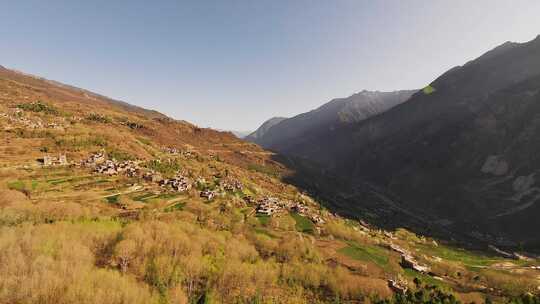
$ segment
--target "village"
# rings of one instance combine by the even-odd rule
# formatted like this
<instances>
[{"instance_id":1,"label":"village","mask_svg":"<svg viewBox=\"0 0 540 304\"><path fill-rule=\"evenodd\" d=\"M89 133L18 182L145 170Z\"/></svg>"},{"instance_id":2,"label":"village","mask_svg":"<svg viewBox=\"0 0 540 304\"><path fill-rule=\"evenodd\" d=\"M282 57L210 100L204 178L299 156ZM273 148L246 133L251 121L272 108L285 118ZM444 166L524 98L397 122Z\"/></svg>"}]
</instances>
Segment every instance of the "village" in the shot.
<instances>
[{"instance_id":1,"label":"village","mask_svg":"<svg viewBox=\"0 0 540 304\"><path fill-rule=\"evenodd\" d=\"M318 208L304 202L303 195L294 200L287 199L265 194L255 197L243 194L244 184L238 179L217 174L210 174L210 179L215 178L215 185L210 186L205 177L201 176L194 176L192 172L180 170L173 175L166 177L161 173L146 167L142 160L128 160L120 161L109 157L105 151L101 151L91 154L79 161L69 161L66 154L49 154L43 156L43 167L66 166L89 169L96 174L108 176L115 176L122 175L128 177L140 179L143 183L149 184L162 193L169 193L173 192L184 193L196 188L199 197L209 203L218 198L226 198L228 194L239 193L246 206L253 208L251 214L266 217L277 217L284 216L290 213L294 213L309 219L314 225L319 234L325 230L324 224L331 221L331 217L338 217L330 213L322 214ZM404 269L410 269L420 274L427 275L436 280L442 281L446 280L431 271L430 267L418 261L418 253L414 253L407 249L397 244L399 240L393 232L373 228L362 220L352 228L361 234L381 240L380 245L399 254L400 258L399 265ZM396 293L405 294L412 286L401 276L392 274L385 277L388 288ZM118 206L123 209L121 217L136 219L140 210L120 202ZM144 189L141 185L133 184L132 189ZM529 266L533 270L540 270L540 266ZM178 155L182 155L181 150L177 150Z\"/></svg>"},{"instance_id":2,"label":"village","mask_svg":"<svg viewBox=\"0 0 540 304\"><path fill-rule=\"evenodd\" d=\"M139 178L143 181L157 186L161 191L183 193L197 187L199 197L210 202L229 193L241 193L245 186L238 179L227 177L218 179L214 187L207 187L208 184L204 176L194 176L185 171L181 170L171 177L165 177L160 173L145 167L142 160L133 160L119 161L109 158L105 152L101 151L90 155L77 163L70 163L65 154L51 155L44 155L43 160L43 166L72 166L91 169L93 173L110 176L123 175L128 177ZM281 199L275 196L264 195L257 197L241 194L246 206L253 208L251 213L257 216L278 217L293 213L297 214L310 220L314 225L319 234L324 230L324 224L337 215L326 212L324 218L319 209L298 200ZM383 240L383 246L401 255L399 265L404 269L410 269L421 274L427 275L436 280L442 281L443 279L432 272L430 267L419 262L413 253L395 243L396 237L393 232L370 228L369 224L359 220L359 224L353 227L358 233L375 237ZM391 276L386 278L388 287L395 292L404 294L411 288L401 276ZM135 218L138 210L126 210L125 214ZM170 152L179 155L183 155L182 151L178 149ZM531 266L532 270L540 270L539 266ZM502 254L493 249L495 253ZM121 208L127 208L122 205Z\"/></svg>"},{"instance_id":3,"label":"village","mask_svg":"<svg viewBox=\"0 0 540 304\"><path fill-rule=\"evenodd\" d=\"M270 216L278 215L284 212L292 212L297 213L303 216L308 218L315 224L321 225L325 223L325 220L321 217L319 213L308 206L300 202L295 202L287 200L280 200L274 197L265 197L256 201L256 212L259 214Z\"/></svg>"},{"instance_id":4,"label":"village","mask_svg":"<svg viewBox=\"0 0 540 304\"><path fill-rule=\"evenodd\" d=\"M168 178L163 177L160 173L142 166L142 161L138 160L134 160L118 161L114 159L109 159L105 152L101 151L90 155L86 158L77 163L70 163L65 154L53 155L45 155L43 158L43 166L66 166L70 165L75 167L90 168L95 173L109 176L124 175L128 177L139 178L147 182L152 183L167 191L182 192L189 191L196 184L203 188L199 193L200 197L210 201L227 193L241 192L243 189L243 185L239 180L230 178L221 179L218 185L213 189L205 187L207 181L202 177L196 177L194 182L186 176L186 172L178 172L175 176ZM270 216L279 216L284 213L293 212L309 219L316 225L322 225L326 222L321 215L319 210L301 202L296 202L265 196L258 199L254 199L248 196L244 196L244 201L253 207L256 214ZM175 153L183 154L179 149Z\"/></svg>"}]
</instances>

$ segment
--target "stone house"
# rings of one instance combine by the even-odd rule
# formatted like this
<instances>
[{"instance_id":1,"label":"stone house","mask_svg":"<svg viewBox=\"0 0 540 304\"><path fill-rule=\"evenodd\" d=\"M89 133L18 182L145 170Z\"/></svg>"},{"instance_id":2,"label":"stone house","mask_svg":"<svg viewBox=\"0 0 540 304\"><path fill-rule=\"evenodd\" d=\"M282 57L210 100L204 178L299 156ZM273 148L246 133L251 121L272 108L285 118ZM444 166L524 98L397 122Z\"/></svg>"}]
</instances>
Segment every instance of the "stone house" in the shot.
<instances>
[{"instance_id":1,"label":"stone house","mask_svg":"<svg viewBox=\"0 0 540 304\"><path fill-rule=\"evenodd\" d=\"M211 190L207 190L209 189L201 191L200 196L200 197L205 198L209 201L213 199L216 195L216 192Z\"/></svg>"},{"instance_id":2,"label":"stone house","mask_svg":"<svg viewBox=\"0 0 540 304\"><path fill-rule=\"evenodd\" d=\"M69 164L67 160L67 156L64 154L59 154L59 156L58 157L46 155L43 158L43 165L46 166L64 166Z\"/></svg>"}]
</instances>

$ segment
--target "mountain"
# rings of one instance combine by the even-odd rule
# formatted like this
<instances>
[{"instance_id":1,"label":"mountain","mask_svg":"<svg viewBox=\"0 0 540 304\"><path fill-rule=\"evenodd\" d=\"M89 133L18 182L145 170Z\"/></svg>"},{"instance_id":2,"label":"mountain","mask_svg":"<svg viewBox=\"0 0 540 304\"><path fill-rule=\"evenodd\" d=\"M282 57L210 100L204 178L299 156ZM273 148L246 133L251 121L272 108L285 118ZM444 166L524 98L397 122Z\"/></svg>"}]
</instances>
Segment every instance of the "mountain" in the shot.
<instances>
[{"instance_id":1,"label":"mountain","mask_svg":"<svg viewBox=\"0 0 540 304\"><path fill-rule=\"evenodd\" d=\"M308 142L302 140L284 152L311 160L343 177L351 186L366 183L376 185L397 199L403 208L435 216L431 224L466 233L472 237L504 245L538 244L540 223L534 219L540 216L537 173L540 169L537 157L540 147L534 138L539 138L540 100L540 37L526 43L506 43L463 65L449 70L407 101L381 114L358 123L346 125L332 133Z\"/></svg>"},{"instance_id":2,"label":"mountain","mask_svg":"<svg viewBox=\"0 0 540 304\"><path fill-rule=\"evenodd\" d=\"M246 138L264 147L284 153L294 152L297 146L308 145L312 142L317 142L319 137L330 136L338 129L345 125L357 123L368 118L379 114L409 99L416 91L414 90L403 90L405 91L385 92L379 92L363 91L346 98L341 98L335 99L310 112L304 113L288 119L283 119L279 121L272 126L268 126L266 122L261 128L265 127L265 132L261 135L254 137Z\"/></svg>"},{"instance_id":3,"label":"mountain","mask_svg":"<svg viewBox=\"0 0 540 304\"><path fill-rule=\"evenodd\" d=\"M263 137L269 129L278 124L287 118L281 117L274 117L270 119L269 119L262 124L259 128L244 138L247 140L253 142L257 142L257 140Z\"/></svg>"},{"instance_id":4,"label":"mountain","mask_svg":"<svg viewBox=\"0 0 540 304\"><path fill-rule=\"evenodd\" d=\"M237 138L242 139L246 137L252 133L251 131L231 131Z\"/></svg>"},{"instance_id":5,"label":"mountain","mask_svg":"<svg viewBox=\"0 0 540 304\"><path fill-rule=\"evenodd\" d=\"M334 207L342 203L342 198L330 199L311 195L312 190L289 183L296 173L280 161L281 156L239 139L231 133L207 129L64 84L2 68L0 72L0 271L0 303L271 303L398 303L406 292L409 299L422 297L422 302L481 302L486 298L504 304L518 295L536 291L539 259L513 260L520 255L480 246L483 252L459 248L460 243L418 235L403 228L405 223L418 221L422 214L409 212L390 202L385 219L394 220L397 213L404 221L393 221L401 228L385 230L370 223L371 216L367 212L346 218ZM537 82L521 84L497 98L502 103L515 94L527 95L513 120L517 125L535 111L530 89ZM372 199L375 210L383 205L377 199L392 200L375 188L362 185L361 206ZM498 174L505 169L500 157L492 160L485 170ZM526 177L515 185L520 189L530 189L531 177ZM317 175L304 174L312 184L318 184Z\"/></svg>"}]
</instances>

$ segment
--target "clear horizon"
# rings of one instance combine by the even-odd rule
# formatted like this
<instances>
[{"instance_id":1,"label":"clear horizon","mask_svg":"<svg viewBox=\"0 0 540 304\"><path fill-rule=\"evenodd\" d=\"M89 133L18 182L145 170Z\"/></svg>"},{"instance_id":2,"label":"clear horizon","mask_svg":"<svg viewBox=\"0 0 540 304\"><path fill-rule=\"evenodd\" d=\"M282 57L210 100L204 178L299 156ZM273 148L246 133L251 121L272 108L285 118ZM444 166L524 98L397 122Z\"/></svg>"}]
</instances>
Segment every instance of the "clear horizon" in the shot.
<instances>
[{"instance_id":1,"label":"clear horizon","mask_svg":"<svg viewBox=\"0 0 540 304\"><path fill-rule=\"evenodd\" d=\"M449 69L473 59L506 41L527 42L540 34L540 1L533 0L507 1L400 1L307 1L161 1L154 3L142 1L46 1L5 2L0 17L4 47L0 49L0 65L86 89L191 122L201 126L224 130L251 131L272 116L290 117L315 108L335 98L345 97L365 89L385 91L421 88Z\"/></svg>"}]
</instances>

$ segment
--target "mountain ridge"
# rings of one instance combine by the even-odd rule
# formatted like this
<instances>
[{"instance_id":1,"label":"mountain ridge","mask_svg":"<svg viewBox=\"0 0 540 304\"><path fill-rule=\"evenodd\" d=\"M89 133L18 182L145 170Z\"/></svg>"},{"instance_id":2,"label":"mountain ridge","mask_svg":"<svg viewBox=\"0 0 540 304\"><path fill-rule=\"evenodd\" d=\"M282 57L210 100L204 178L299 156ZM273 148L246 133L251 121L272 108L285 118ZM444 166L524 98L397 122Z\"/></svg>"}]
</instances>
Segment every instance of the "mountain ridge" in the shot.
<instances>
[{"instance_id":1,"label":"mountain ridge","mask_svg":"<svg viewBox=\"0 0 540 304\"><path fill-rule=\"evenodd\" d=\"M369 91L365 90L345 98L337 98L330 101L311 111L300 114L288 119L285 119L274 125L265 132L263 136L252 140L266 148L282 152L292 150L288 146L293 146L300 142L309 141L318 136L318 133L327 133L348 124L353 124L383 112L407 100L416 90L404 90L391 92Z\"/></svg>"},{"instance_id":2,"label":"mountain ridge","mask_svg":"<svg viewBox=\"0 0 540 304\"><path fill-rule=\"evenodd\" d=\"M266 121L254 131L245 137L246 140L254 142L263 137L269 129L278 124L282 121L288 119L285 117L272 117Z\"/></svg>"}]
</instances>

